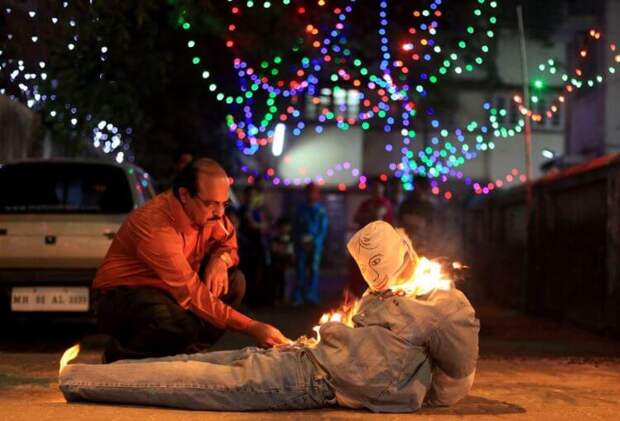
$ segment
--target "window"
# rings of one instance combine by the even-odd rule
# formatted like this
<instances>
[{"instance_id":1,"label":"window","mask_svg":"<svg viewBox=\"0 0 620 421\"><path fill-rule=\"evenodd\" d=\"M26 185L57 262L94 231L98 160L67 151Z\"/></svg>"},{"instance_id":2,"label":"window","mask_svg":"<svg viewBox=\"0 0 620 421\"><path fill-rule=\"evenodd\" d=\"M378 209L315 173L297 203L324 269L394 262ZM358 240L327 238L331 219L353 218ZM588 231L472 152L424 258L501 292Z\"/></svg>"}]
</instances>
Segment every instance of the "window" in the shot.
<instances>
[{"instance_id":1,"label":"window","mask_svg":"<svg viewBox=\"0 0 620 421\"><path fill-rule=\"evenodd\" d=\"M565 111L564 106L558 106L556 112L552 114L551 118L546 117L546 113L552 104L551 101L555 99L557 95L555 91L548 91L544 95L533 93L531 96L532 110L544 116L541 122L532 122L532 128L536 130L557 130L559 131L564 129L564 118ZM492 104L499 112L497 119L500 125L510 128L515 127L522 117L517 103L513 99L515 92L506 92L494 95Z\"/></svg>"},{"instance_id":2,"label":"window","mask_svg":"<svg viewBox=\"0 0 620 421\"><path fill-rule=\"evenodd\" d=\"M316 120L323 114L329 112L333 113L336 118L340 117L347 120L351 123L356 121L360 110L360 102L362 95L360 91L356 89L344 89L337 87L333 88L321 88L318 93L318 96L306 95L305 114L306 119Z\"/></svg>"},{"instance_id":3,"label":"window","mask_svg":"<svg viewBox=\"0 0 620 421\"><path fill-rule=\"evenodd\" d=\"M98 213L121 214L130 212L133 208L133 201L127 176L122 168L115 166L100 164L47 162L8 164L0 168L0 184L3 188L0 197L0 213Z\"/></svg>"},{"instance_id":4,"label":"window","mask_svg":"<svg viewBox=\"0 0 620 421\"><path fill-rule=\"evenodd\" d=\"M537 113L542 115L543 119L537 122L533 122L532 129L548 130L564 130L564 106L558 106L556 112L551 114L550 118L546 114L552 105L552 102L556 96L553 92L546 95L532 95L531 99L532 105L532 109Z\"/></svg>"}]
</instances>

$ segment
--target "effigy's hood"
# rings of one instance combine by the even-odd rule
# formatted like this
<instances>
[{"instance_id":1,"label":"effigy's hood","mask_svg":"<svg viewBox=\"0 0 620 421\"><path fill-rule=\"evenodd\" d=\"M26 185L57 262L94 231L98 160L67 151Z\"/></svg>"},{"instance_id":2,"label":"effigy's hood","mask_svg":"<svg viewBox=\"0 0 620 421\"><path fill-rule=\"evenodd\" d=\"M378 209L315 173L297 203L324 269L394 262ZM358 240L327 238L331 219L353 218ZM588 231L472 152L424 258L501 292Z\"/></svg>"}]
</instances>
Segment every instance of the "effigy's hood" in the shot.
<instances>
[{"instance_id":1,"label":"effigy's hood","mask_svg":"<svg viewBox=\"0 0 620 421\"><path fill-rule=\"evenodd\" d=\"M404 268L407 262L406 256L417 262L417 257L409 240L404 233L396 229L388 223L383 221L373 221L357 231L347 244L347 249L356 262L366 282L372 291L383 291L388 289L390 284Z\"/></svg>"}]
</instances>

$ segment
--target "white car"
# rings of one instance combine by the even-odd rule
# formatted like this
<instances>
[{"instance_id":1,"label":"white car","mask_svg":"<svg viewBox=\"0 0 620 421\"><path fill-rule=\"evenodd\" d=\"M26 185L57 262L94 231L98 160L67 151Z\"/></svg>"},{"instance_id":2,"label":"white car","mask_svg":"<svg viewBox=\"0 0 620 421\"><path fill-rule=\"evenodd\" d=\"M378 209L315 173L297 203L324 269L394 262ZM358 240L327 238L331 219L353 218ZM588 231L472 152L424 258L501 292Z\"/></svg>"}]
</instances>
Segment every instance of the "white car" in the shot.
<instances>
[{"instance_id":1,"label":"white car","mask_svg":"<svg viewBox=\"0 0 620 421\"><path fill-rule=\"evenodd\" d=\"M51 160L29 160L0 165L0 313L31 313L38 312L87 313L92 309L90 287L96 271L103 259L116 232L129 212L143 204L155 195L153 184L148 174L136 166L84 160L55 159Z\"/></svg>"}]
</instances>

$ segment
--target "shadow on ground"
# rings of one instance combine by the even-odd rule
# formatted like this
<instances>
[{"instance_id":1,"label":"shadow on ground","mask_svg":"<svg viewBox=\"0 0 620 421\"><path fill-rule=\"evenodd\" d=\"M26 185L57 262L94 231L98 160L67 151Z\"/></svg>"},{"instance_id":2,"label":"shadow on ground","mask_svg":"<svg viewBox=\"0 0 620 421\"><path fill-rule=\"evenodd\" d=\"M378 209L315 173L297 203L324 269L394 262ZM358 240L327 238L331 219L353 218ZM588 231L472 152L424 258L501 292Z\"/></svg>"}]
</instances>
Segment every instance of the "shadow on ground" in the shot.
<instances>
[{"instance_id":1,"label":"shadow on ground","mask_svg":"<svg viewBox=\"0 0 620 421\"><path fill-rule=\"evenodd\" d=\"M525 413L525 408L512 403L481 397L482 396L469 395L456 405L449 407L441 407L425 408L418 412L418 414L427 416L436 415L456 415L460 416L469 415L499 415Z\"/></svg>"}]
</instances>

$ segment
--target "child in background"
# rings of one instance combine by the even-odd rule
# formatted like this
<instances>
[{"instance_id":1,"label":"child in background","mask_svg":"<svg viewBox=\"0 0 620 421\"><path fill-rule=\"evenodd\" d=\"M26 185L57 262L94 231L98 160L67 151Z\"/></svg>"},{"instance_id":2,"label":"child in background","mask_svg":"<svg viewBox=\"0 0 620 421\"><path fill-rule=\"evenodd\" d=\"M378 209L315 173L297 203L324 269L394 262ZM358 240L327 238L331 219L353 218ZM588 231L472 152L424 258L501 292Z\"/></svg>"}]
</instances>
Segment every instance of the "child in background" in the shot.
<instances>
[{"instance_id":1,"label":"child in background","mask_svg":"<svg viewBox=\"0 0 620 421\"><path fill-rule=\"evenodd\" d=\"M289 298L286 293L286 286L287 272L292 269L294 261L294 246L292 238L292 226L291 222L288 218L282 217L276 222L274 235L272 238L271 252L272 256L272 272L273 296L275 303L280 304L288 301Z\"/></svg>"}]
</instances>

